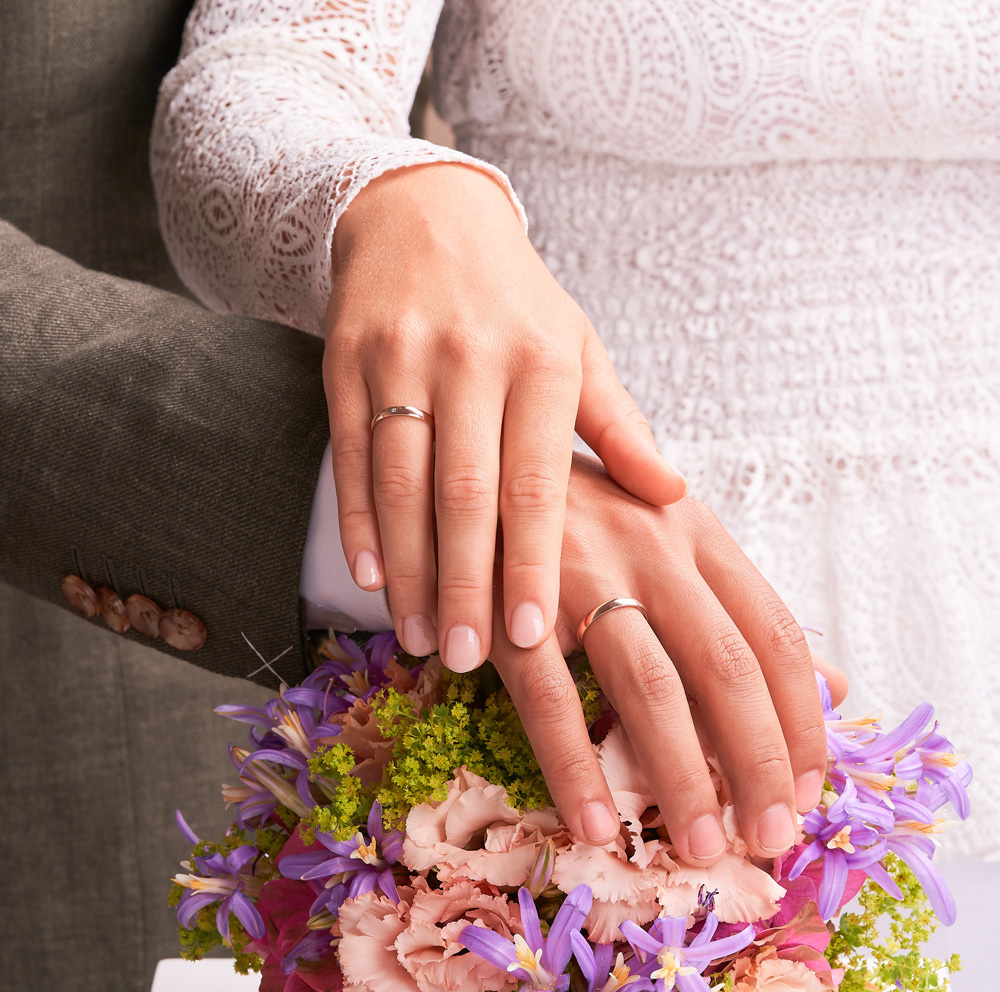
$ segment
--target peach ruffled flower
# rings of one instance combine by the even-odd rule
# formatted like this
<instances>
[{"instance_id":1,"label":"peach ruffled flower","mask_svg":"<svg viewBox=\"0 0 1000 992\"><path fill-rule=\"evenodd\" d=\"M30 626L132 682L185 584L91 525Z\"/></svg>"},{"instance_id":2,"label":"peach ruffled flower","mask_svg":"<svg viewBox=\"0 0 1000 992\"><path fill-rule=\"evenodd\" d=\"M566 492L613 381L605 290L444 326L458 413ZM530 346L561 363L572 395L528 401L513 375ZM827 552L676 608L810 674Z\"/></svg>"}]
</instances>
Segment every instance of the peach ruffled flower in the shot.
<instances>
[{"instance_id":1,"label":"peach ruffled flower","mask_svg":"<svg viewBox=\"0 0 1000 992\"><path fill-rule=\"evenodd\" d=\"M601 848L578 841L558 855L552 881L566 893L583 881L592 886L595 902L586 923L593 939L600 942L622 939L618 926L628 918L642 926L659 915L690 916L699 911L699 889L715 893L715 913L723 923L771 918L785 890L766 872L744 857L748 849L740 834L731 805L724 812L728 849L720 861L708 868L692 867L674 858L669 842L662 837L643 839L642 830L663 826L652 791L621 724L615 725L597 748L600 763L623 823L619 838Z\"/></svg>"},{"instance_id":2,"label":"peach ruffled flower","mask_svg":"<svg viewBox=\"0 0 1000 992\"><path fill-rule=\"evenodd\" d=\"M771 919L779 909L778 903L786 891L770 873L755 865L748 857L748 846L740 833L734 807L727 802L722 809L728 847L719 861L708 867L694 867L678 861L676 870L667 878L667 886L658 893L659 902L666 915L692 915L698 908L698 894L703 885L705 892L714 893L714 913L722 923L733 923Z\"/></svg>"},{"instance_id":3,"label":"peach ruffled flower","mask_svg":"<svg viewBox=\"0 0 1000 992\"><path fill-rule=\"evenodd\" d=\"M628 918L641 926L661 914L657 895L666 885L670 874L678 865L668 856L668 843L661 838L643 839L643 830L662 824L650 788L621 725L617 723L597 747L598 758L623 824L619 836L609 844L598 847L577 839L566 851L558 851L552 881L567 894L582 882L590 885L595 899L585 924L591 939L598 944L623 939L618 926Z\"/></svg>"},{"instance_id":4,"label":"peach ruffled flower","mask_svg":"<svg viewBox=\"0 0 1000 992\"><path fill-rule=\"evenodd\" d=\"M774 946L765 946L749 956L736 958L733 969L734 981L733 992L826 992L833 987L823 981L819 975L802 962L780 958Z\"/></svg>"},{"instance_id":5,"label":"peach ruffled flower","mask_svg":"<svg viewBox=\"0 0 1000 992\"><path fill-rule=\"evenodd\" d=\"M559 843L568 841L568 833L553 809L522 811L509 805L506 790L469 771L462 765L448 784L445 800L413 806L407 817L402 862L413 871L425 871L435 867L441 880L461 878L486 881L494 885L516 887L524 883L540 847L551 837Z\"/></svg>"},{"instance_id":6,"label":"peach ruffled flower","mask_svg":"<svg viewBox=\"0 0 1000 992\"><path fill-rule=\"evenodd\" d=\"M492 886L481 885L465 879L454 881L437 890L431 890L422 878L415 881L416 891L410 911L409 926L396 939L397 954L421 992L478 992L511 990L517 987L518 981L489 961L474 954L464 953L457 936L469 925L482 926L508 940L523 932L518 905Z\"/></svg>"},{"instance_id":7,"label":"peach ruffled flower","mask_svg":"<svg viewBox=\"0 0 1000 992\"><path fill-rule=\"evenodd\" d=\"M345 981L344 992L509 992L517 987L517 981L488 961L467 952L457 943L457 936L467 925L481 925L509 939L522 932L519 907L496 889L463 879L433 891L424 879L417 878L412 886L401 887L399 905L371 891L344 903L339 912L340 962Z\"/></svg>"}]
</instances>

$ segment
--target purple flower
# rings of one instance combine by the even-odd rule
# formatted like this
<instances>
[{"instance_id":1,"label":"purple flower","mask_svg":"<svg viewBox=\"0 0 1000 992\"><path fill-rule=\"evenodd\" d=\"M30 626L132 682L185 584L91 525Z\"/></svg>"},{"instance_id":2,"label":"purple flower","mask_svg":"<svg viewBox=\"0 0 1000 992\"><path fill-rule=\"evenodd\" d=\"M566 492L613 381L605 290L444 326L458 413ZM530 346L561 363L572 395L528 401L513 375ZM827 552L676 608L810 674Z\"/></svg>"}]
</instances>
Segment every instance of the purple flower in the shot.
<instances>
[{"instance_id":1,"label":"purple flower","mask_svg":"<svg viewBox=\"0 0 1000 992\"><path fill-rule=\"evenodd\" d=\"M614 944L602 944L595 947L577 931L573 931L570 936L573 951L587 984L585 992L614 992L627 987L630 992L652 992L653 987L652 980L637 974L632 974L630 968L625 962L623 953L619 952L613 965Z\"/></svg>"},{"instance_id":2,"label":"purple flower","mask_svg":"<svg viewBox=\"0 0 1000 992\"><path fill-rule=\"evenodd\" d=\"M648 932L630 920L623 921L620 928L640 962L639 972L652 981L653 992L669 992L676 987L683 992L709 992L709 986L701 974L711 962L732 955L746 947L754 940L755 932L753 926L748 926L739 932L718 940L712 940L718 925L717 916L708 912L701 931L685 946L687 922L686 917L660 917L651 924Z\"/></svg>"},{"instance_id":3,"label":"purple flower","mask_svg":"<svg viewBox=\"0 0 1000 992\"><path fill-rule=\"evenodd\" d=\"M525 936L517 934L512 941L484 927L471 925L464 928L457 939L459 943L497 967L505 970L522 982L521 989L536 992L564 992L569 988L569 977L566 971L572 952L572 934L579 931L592 906L592 891L588 885L580 884L567 896L557 912L546 938L542 937L537 910L528 888L520 887L518 897Z\"/></svg>"},{"instance_id":4,"label":"purple flower","mask_svg":"<svg viewBox=\"0 0 1000 992\"><path fill-rule=\"evenodd\" d=\"M326 850L292 854L280 860L279 869L284 877L325 883L324 891L319 894L311 909L314 914L323 910L336 915L342 902L378 888L395 903L400 902L391 867L398 862L402 852L403 832L395 830L386 835L382 828L382 806L377 800L373 805L367 821L368 839L360 829L351 841L338 841L329 833L318 831L316 837Z\"/></svg>"},{"instance_id":5,"label":"purple flower","mask_svg":"<svg viewBox=\"0 0 1000 992\"><path fill-rule=\"evenodd\" d=\"M255 846L247 844L240 846L225 856L218 852L208 856L195 857L193 867L189 861L181 864L192 873L175 875L173 881L188 889L181 898L178 908L178 921L183 928L190 928L193 919L201 908L219 901L216 917L216 926L223 939L230 944L229 913L233 912L250 936L259 940L265 935L265 924L248 894L256 898L263 883L253 875L252 866L249 872L243 872L244 868L261 854ZM178 810L175 815L180 829L188 839L196 844L200 842ZM193 874L193 868L197 868L199 874Z\"/></svg>"}]
</instances>

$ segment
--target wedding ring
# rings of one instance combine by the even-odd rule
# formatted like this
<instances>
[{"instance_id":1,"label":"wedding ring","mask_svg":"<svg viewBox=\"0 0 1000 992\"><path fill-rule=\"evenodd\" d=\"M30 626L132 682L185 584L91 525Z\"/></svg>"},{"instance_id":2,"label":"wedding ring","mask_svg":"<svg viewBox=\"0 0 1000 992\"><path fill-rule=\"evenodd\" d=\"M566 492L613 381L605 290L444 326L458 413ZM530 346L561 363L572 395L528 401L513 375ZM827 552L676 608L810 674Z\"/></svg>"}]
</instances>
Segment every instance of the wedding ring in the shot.
<instances>
[{"instance_id":1,"label":"wedding ring","mask_svg":"<svg viewBox=\"0 0 1000 992\"><path fill-rule=\"evenodd\" d=\"M433 419L432 415L413 406L391 406L378 412L373 418L369 429L373 430L375 425L382 419L393 416L408 416L426 422L433 430Z\"/></svg>"},{"instance_id":2,"label":"wedding ring","mask_svg":"<svg viewBox=\"0 0 1000 992\"><path fill-rule=\"evenodd\" d=\"M637 608L648 620L648 612L641 602L633 598L618 597L602 603L589 613L581 622L578 628L577 637L582 649L584 635L591 624L601 616L610 611L622 607L630 607Z\"/></svg>"}]
</instances>

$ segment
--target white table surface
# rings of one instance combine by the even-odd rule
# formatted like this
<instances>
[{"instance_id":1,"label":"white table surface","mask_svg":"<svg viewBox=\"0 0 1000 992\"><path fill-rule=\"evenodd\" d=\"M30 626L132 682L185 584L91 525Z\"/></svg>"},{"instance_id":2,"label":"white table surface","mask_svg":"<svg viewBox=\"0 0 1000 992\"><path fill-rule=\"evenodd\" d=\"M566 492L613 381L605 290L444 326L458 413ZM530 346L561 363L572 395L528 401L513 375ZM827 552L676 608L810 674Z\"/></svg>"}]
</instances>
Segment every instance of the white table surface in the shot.
<instances>
[{"instance_id":1,"label":"white table surface","mask_svg":"<svg viewBox=\"0 0 1000 992\"><path fill-rule=\"evenodd\" d=\"M260 976L255 973L244 976L235 972L231 958L208 958L194 963L178 958L159 960L154 976L151 992L257 992Z\"/></svg>"}]
</instances>

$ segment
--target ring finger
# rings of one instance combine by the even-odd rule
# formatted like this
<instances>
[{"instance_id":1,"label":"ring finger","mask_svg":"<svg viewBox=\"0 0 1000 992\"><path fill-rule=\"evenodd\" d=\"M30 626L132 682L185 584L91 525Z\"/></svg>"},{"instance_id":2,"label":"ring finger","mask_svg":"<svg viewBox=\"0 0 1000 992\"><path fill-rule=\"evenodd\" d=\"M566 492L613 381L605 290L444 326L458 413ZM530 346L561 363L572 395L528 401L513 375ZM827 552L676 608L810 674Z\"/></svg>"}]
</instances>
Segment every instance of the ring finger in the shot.
<instances>
[{"instance_id":1,"label":"ring finger","mask_svg":"<svg viewBox=\"0 0 1000 992\"><path fill-rule=\"evenodd\" d=\"M423 421L405 414L384 416L372 426L373 490L384 561L388 598L397 636L405 650L416 656L428 655L437 649L437 593L433 533L434 494L433 439L434 421ZM373 410L381 411L399 403L403 394L412 401L412 382L373 395ZM416 408L427 414L431 413L429 400L422 396Z\"/></svg>"},{"instance_id":2,"label":"ring finger","mask_svg":"<svg viewBox=\"0 0 1000 992\"><path fill-rule=\"evenodd\" d=\"M687 691L693 696L703 714L720 762L731 787L743 837L754 854L771 858L791 847L795 835L794 794L792 772L782 730L757 659L742 634L698 572L663 588L649 610L652 626L677 667Z\"/></svg>"},{"instance_id":3,"label":"ring finger","mask_svg":"<svg viewBox=\"0 0 1000 992\"><path fill-rule=\"evenodd\" d=\"M685 690L673 664L639 610L615 609L595 620L584 635L586 651L595 675L620 717L631 744L656 799L671 841L684 862L708 865L716 861L725 850L725 839L717 797L689 710Z\"/></svg>"}]
</instances>

